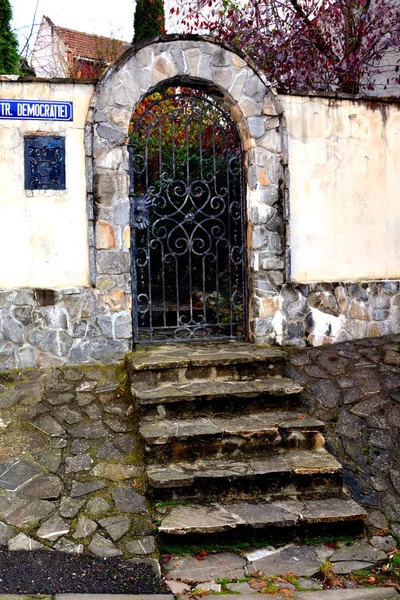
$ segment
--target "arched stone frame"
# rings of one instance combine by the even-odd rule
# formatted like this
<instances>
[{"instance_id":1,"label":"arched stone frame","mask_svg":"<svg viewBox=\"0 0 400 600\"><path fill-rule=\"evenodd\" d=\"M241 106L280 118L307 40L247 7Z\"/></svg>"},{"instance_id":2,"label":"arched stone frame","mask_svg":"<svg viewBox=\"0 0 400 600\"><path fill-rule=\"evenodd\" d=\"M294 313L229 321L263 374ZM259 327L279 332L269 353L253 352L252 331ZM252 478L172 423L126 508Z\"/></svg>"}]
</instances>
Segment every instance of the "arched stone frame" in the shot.
<instances>
[{"instance_id":1,"label":"arched stone frame","mask_svg":"<svg viewBox=\"0 0 400 600\"><path fill-rule=\"evenodd\" d=\"M88 199L90 226L92 283L96 289L96 295L105 301L112 312L112 337L127 339L131 337L131 309L129 231L129 170L127 146L129 122L136 107L146 96L165 84L200 85L218 90L223 97L239 130L243 147L246 178L246 207L248 227L247 245L249 270L249 338L260 343L271 343L275 337L273 318L279 307L279 292L284 280L286 266L285 219L285 184L284 121L278 97L246 57L210 38L195 36L167 36L131 47L110 69L99 83L88 121L87 144Z\"/></svg>"}]
</instances>

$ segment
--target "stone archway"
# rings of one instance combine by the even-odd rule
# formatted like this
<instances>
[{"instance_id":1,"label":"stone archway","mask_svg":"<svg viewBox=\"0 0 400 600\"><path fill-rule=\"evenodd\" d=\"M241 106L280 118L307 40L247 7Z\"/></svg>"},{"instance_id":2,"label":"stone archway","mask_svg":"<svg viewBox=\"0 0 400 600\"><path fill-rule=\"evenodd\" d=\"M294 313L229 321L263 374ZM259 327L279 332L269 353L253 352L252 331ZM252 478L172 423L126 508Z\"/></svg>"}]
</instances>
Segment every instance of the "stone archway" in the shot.
<instances>
[{"instance_id":1,"label":"stone archway","mask_svg":"<svg viewBox=\"0 0 400 600\"><path fill-rule=\"evenodd\" d=\"M271 340L272 318L278 307L279 288L284 281L285 264L284 255L284 176L282 111L276 95L246 58L209 38L172 36L130 48L109 70L99 84L88 126L92 147L88 149L88 171L93 174L93 184L89 191L89 206L93 235L91 236L92 282L114 312L112 337L131 339L131 317L129 207L128 129L132 113L143 98L154 91L161 85L200 85L216 89L222 94L239 131L242 141L247 180L248 260L251 270L249 274L250 318L250 331L252 339L261 342Z\"/></svg>"}]
</instances>

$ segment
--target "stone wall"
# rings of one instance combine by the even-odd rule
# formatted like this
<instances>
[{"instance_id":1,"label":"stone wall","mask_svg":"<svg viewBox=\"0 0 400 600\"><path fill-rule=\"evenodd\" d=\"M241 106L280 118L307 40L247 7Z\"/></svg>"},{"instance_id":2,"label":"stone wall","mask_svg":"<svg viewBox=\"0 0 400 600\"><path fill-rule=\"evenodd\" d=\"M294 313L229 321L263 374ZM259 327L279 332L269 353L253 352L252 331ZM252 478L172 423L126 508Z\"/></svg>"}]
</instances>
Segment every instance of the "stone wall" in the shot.
<instances>
[{"instance_id":1,"label":"stone wall","mask_svg":"<svg viewBox=\"0 0 400 600\"><path fill-rule=\"evenodd\" d=\"M124 384L124 374L121 366L39 369L0 375L0 423L2 439L0 450L0 469L4 476L0 483L0 544L8 544L10 550L54 549L63 552L78 554L84 551L104 558L123 555L127 558L155 553L155 543L152 535L152 526L144 495L144 475L135 420L129 408L130 397Z\"/></svg>"},{"instance_id":2,"label":"stone wall","mask_svg":"<svg viewBox=\"0 0 400 600\"><path fill-rule=\"evenodd\" d=\"M395 281L368 281L370 282L342 283L286 284L274 292L266 291L260 307L260 313L264 318L256 319L256 330L259 340L267 344L293 345L302 346L308 345L315 346L363 338L375 337L400 332L400 284Z\"/></svg>"},{"instance_id":3,"label":"stone wall","mask_svg":"<svg viewBox=\"0 0 400 600\"><path fill-rule=\"evenodd\" d=\"M367 531L369 535L383 536L390 532L396 536L400 536L400 456L398 443L400 423L399 389L400 385L400 335L388 336L342 343L323 348L309 348L292 354L289 359L288 375L304 386L304 395L311 413L326 424L326 441L329 448L343 465L344 482L352 497L368 511Z\"/></svg>"},{"instance_id":4,"label":"stone wall","mask_svg":"<svg viewBox=\"0 0 400 600\"><path fill-rule=\"evenodd\" d=\"M138 103L161 86L182 84L217 92L238 128L244 150L249 304L249 339L259 344L316 345L399 331L399 255L397 191L400 185L394 150L400 115L397 104L301 96L278 97L247 58L208 38L169 36L131 47L107 72L94 89L92 85L61 81L0 81L0 98L75 99L77 116L73 124L25 121L1 121L0 139L7 150L3 168L0 216L3 227L0 247L3 257L0 273L0 364L4 368L115 361L131 348L131 329L129 168L127 145L130 119ZM25 133L55 133L67 136L67 189L59 192L23 190L23 138ZM358 160L363 167L363 177L356 176Z\"/></svg>"},{"instance_id":5,"label":"stone wall","mask_svg":"<svg viewBox=\"0 0 400 600\"><path fill-rule=\"evenodd\" d=\"M131 335L130 315L125 306L124 295L121 291L111 291L100 298L100 292L91 288L67 288L62 290L21 289L12 291L0 291L0 361L1 369L54 366L66 363L78 364L85 363L101 363L119 361L131 347L130 339Z\"/></svg>"}]
</instances>

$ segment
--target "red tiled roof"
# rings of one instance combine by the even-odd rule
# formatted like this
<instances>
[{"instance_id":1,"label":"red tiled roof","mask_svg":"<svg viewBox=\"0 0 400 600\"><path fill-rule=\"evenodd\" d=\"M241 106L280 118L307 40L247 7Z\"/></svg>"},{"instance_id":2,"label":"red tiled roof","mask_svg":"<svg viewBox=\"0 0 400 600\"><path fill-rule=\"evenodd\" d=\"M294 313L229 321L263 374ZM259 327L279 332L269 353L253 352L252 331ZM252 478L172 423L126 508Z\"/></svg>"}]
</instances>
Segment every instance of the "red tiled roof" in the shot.
<instances>
[{"instance_id":1,"label":"red tiled roof","mask_svg":"<svg viewBox=\"0 0 400 600\"><path fill-rule=\"evenodd\" d=\"M61 38L73 55L73 56L97 61L101 60L107 63L115 61L130 45L128 42L111 38L104 37L68 29L57 26L47 17L45 17L59 34Z\"/></svg>"}]
</instances>

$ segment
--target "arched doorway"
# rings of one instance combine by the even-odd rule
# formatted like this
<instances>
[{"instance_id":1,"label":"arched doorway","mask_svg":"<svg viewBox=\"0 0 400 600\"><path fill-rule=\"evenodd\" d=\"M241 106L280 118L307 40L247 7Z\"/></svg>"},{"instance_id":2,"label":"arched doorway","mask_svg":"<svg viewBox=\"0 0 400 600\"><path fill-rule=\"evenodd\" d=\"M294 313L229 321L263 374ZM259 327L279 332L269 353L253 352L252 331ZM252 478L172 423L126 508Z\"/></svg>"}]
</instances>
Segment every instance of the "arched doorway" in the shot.
<instances>
[{"instance_id":1,"label":"arched doorway","mask_svg":"<svg viewBox=\"0 0 400 600\"><path fill-rule=\"evenodd\" d=\"M91 281L100 304L111 308L111 318L101 317L102 332L111 339L132 341L158 339L143 329L142 336L138 336L140 318L147 315L146 300L141 305L137 296L132 294L131 276L133 271L131 241L131 199L142 196L144 212L156 200L150 183L138 187L130 174L132 167L132 150L127 150L133 134L128 135L133 113L146 97L172 86L182 86L180 90L204 90L218 114L217 123L228 114L227 122L233 120L241 139L234 136L233 147L242 149L247 225L246 236L242 233L240 262L244 272L247 257L247 272L240 282L225 283L223 271L209 260L205 264L206 276L216 282L214 288L201 286L196 278L186 287L185 298L179 297L179 303L185 305L180 324L187 325L193 315L192 329L175 327L177 337L190 335L189 339L236 339L245 335L247 340L259 343L272 343L280 321L273 316L279 309L279 294L288 269L285 221L288 215L285 202L287 194L287 152L285 144L283 111L276 94L246 58L213 40L190 36L169 36L132 47L109 69L97 86L92 109L89 114L86 140ZM226 297L242 286L243 313L240 326L236 303L226 310L221 310L216 298L220 292ZM163 314L162 280L158 284L159 297L155 304L158 316ZM166 325L171 324L175 296L167 306ZM165 284L172 285L174 281L170 271L164 269ZM185 213L187 226L193 216L193 212ZM182 114L181 119L190 121L190 114ZM196 96L194 103L200 102L196 91L188 95ZM154 178L161 183L161 174L156 172ZM161 127L162 142L168 140ZM246 301L244 279L248 287ZM134 319L138 320L136 328L132 329ZM204 297L208 297L208 305L204 306ZM235 247L236 241L225 242ZM220 190L215 196L224 198ZM164 331L161 340L168 340ZM144 320L142 327L151 326ZM226 312L230 321L227 328ZM245 310L249 312L246 324Z\"/></svg>"},{"instance_id":2,"label":"arched doorway","mask_svg":"<svg viewBox=\"0 0 400 600\"><path fill-rule=\"evenodd\" d=\"M246 259L244 190L241 140L235 124L219 96L204 89L169 87L147 96L138 106L132 118L129 150L130 184L132 309L134 342L244 339L246 333Z\"/></svg>"}]
</instances>

